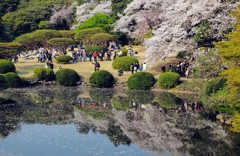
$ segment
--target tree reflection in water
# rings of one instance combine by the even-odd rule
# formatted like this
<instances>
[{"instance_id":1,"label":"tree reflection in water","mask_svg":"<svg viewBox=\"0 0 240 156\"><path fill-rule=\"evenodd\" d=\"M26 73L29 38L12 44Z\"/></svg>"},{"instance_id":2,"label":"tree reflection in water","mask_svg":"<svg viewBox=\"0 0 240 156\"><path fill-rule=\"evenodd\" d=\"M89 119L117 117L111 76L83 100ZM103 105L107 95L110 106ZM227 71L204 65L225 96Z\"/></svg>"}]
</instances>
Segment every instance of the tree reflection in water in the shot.
<instances>
[{"instance_id":1,"label":"tree reflection in water","mask_svg":"<svg viewBox=\"0 0 240 156\"><path fill-rule=\"evenodd\" d=\"M204 118L205 114L200 102L183 100L175 95L170 93L163 92L159 93L141 91L121 92L120 93L111 90L99 89L91 89L88 93L70 88L66 88L62 90L48 89L37 91L19 93L16 95L5 90L5 97L11 97L13 105L1 105L0 115L1 133L2 137L6 137L12 132L16 131L19 127L19 122L22 121L26 123L57 124L70 123L74 123L78 132L82 134L89 134L90 131L94 132L98 132L107 136L112 143L116 146L123 145L129 145L133 143L142 148L162 154L164 151L174 155L180 154L185 155L229 155L229 153L234 156L239 152L239 147L240 139L235 139L240 136L232 133L230 134L224 127ZM1 92L0 95L4 96L4 92Z\"/></svg>"},{"instance_id":2,"label":"tree reflection in water","mask_svg":"<svg viewBox=\"0 0 240 156\"><path fill-rule=\"evenodd\" d=\"M16 101L10 99L6 99L0 98L0 139L2 139L8 136L13 132L16 132L19 128L20 130L20 118L23 112L22 108L19 105L18 106Z\"/></svg>"}]
</instances>

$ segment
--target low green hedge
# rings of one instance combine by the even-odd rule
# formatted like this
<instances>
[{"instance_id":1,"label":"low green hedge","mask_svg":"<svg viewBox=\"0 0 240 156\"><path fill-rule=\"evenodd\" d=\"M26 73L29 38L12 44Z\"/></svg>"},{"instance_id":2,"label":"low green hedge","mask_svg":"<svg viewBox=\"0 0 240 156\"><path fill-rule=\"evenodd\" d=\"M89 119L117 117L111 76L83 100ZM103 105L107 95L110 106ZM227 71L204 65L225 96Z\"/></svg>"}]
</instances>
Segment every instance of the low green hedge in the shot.
<instances>
[{"instance_id":1,"label":"low green hedge","mask_svg":"<svg viewBox=\"0 0 240 156\"><path fill-rule=\"evenodd\" d=\"M151 73L145 72L139 72L137 73L136 73L130 76L127 83L128 84L128 88L130 89L141 90L147 90L151 88L155 83L156 81L154 77Z\"/></svg>"},{"instance_id":2,"label":"low green hedge","mask_svg":"<svg viewBox=\"0 0 240 156\"><path fill-rule=\"evenodd\" d=\"M160 74L158 82L159 87L164 88L162 89L167 89L172 88L178 85L179 84L180 76L178 73L170 72L164 72L166 73Z\"/></svg>"},{"instance_id":3,"label":"low green hedge","mask_svg":"<svg viewBox=\"0 0 240 156\"><path fill-rule=\"evenodd\" d=\"M226 83L226 80L222 78L218 77L219 78L216 78L210 81L209 82L206 87L205 90L205 94L208 95L212 94L213 93L217 93L215 92L225 87Z\"/></svg>"},{"instance_id":4,"label":"low green hedge","mask_svg":"<svg viewBox=\"0 0 240 156\"><path fill-rule=\"evenodd\" d=\"M97 71L92 74L90 78L90 83L95 86L98 87L103 88L103 87L107 88L112 87L114 82L114 78L112 74L105 70L99 70L101 71Z\"/></svg>"},{"instance_id":5,"label":"low green hedge","mask_svg":"<svg viewBox=\"0 0 240 156\"><path fill-rule=\"evenodd\" d=\"M34 75L38 80L42 80L51 81L55 79L54 71L52 69L46 68L36 68L34 71Z\"/></svg>"},{"instance_id":6,"label":"low green hedge","mask_svg":"<svg viewBox=\"0 0 240 156\"><path fill-rule=\"evenodd\" d=\"M16 70L15 66L11 61L3 59L0 59L0 73L3 74L10 72L15 72Z\"/></svg>"},{"instance_id":7,"label":"low green hedge","mask_svg":"<svg viewBox=\"0 0 240 156\"><path fill-rule=\"evenodd\" d=\"M93 52L98 52L102 50L104 51L108 49L107 48L102 46L90 46L86 48L87 53L88 52L92 51Z\"/></svg>"},{"instance_id":8,"label":"low green hedge","mask_svg":"<svg viewBox=\"0 0 240 156\"><path fill-rule=\"evenodd\" d=\"M6 81L7 81L8 87L16 87L20 86L21 82L21 80L19 76L15 73L11 72L10 72L8 73L7 73L3 75Z\"/></svg>"},{"instance_id":9,"label":"low green hedge","mask_svg":"<svg viewBox=\"0 0 240 156\"><path fill-rule=\"evenodd\" d=\"M69 64L69 63L72 58L71 56L65 55L60 55L62 56L58 56L56 59L58 63L63 64Z\"/></svg>"},{"instance_id":10,"label":"low green hedge","mask_svg":"<svg viewBox=\"0 0 240 156\"><path fill-rule=\"evenodd\" d=\"M77 85L77 81L78 83L81 79L77 72L71 69L70 69L64 68L66 69L62 69L56 72L56 80L58 84L65 86L73 86Z\"/></svg>"},{"instance_id":11,"label":"low green hedge","mask_svg":"<svg viewBox=\"0 0 240 156\"><path fill-rule=\"evenodd\" d=\"M2 75L0 75L0 90L8 88L8 84L4 76Z\"/></svg>"},{"instance_id":12,"label":"low green hedge","mask_svg":"<svg viewBox=\"0 0 240 156\"><path fill-rule=\"evenodd\" d=\"M124 71L130 71L130 67L132 63L133 64L139 61L138 60L138 59L134 57L124 56L122 57L117 57L113 62L112 67L115 69L120 69Z\"/></svg>"}]
</instances>

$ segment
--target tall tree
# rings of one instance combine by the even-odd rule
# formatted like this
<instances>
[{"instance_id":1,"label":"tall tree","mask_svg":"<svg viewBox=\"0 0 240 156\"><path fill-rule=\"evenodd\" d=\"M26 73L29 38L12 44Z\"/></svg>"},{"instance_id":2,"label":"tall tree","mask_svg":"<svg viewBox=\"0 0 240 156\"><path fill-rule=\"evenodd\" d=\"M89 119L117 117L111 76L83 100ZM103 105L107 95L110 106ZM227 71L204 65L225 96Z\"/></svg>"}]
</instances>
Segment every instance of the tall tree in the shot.
<instances>
[{"instance_id":1,"label":"tall tree","mask_svg":"<svg viewBox=\"0 0 240 156\"><path fill-rule=\"evenodd\" d=\"M36 43L37 44L41 45L46 49L50 48L49 47L48 41L53 38L56 38L61 37L61 33L59 31L55 30L45 29L41 29L43 30L37 30L31 34L32 38Z\"/></svg>"},{"instance_id":2,"label":"tall tree","mask_svg":"<svg viewBox=\"0 0 240 156\"><path fill-rule=\"evenodd\" d=\"M53 38L49 40L48 43L50 45L56 48L61 50L63 53L66 52L67 47L75 42L74 41L74 40L70 38Z\"/></svg>"}]
</instances>

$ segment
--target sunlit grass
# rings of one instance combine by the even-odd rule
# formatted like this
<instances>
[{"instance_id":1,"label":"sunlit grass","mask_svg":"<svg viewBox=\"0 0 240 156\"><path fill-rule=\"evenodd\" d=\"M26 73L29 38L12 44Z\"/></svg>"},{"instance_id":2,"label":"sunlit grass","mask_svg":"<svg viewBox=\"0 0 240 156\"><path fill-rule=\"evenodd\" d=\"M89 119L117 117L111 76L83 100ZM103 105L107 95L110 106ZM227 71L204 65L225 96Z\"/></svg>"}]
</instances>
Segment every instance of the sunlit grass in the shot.
<instances>
[{"instance_id":1,"label":"sunlit grass","mask_svg":"<svg viewBox=\"0 0 240 156\"><path fill-rule=\"evenodd\" d=\"M64 68L69 68L74 70L80 74L80 75L85 79L83 80L88 82L90 77L94 71L94 65L90 62L82 62L70 64L63 64L65 65L59 64L57 63L55 59L53 60L54 66L54 70L56 73L59 69L59 66L61 65L63 69ZM27 78L32 78L33 76L33 72L35 68L40 67L44 68L45 67L45 63L39 63L37 62L37 58L30 60L24 60L23 58L19 58L19 62L15 64L17 69L17 72L20 77ZM117 76L118 70L112 68L112 61L102 61L104 62L100 62L101 68L99 69L104 70L106 70L113 74L113 75L118 82L126 82L131 74L130 72L124 72L123 76L119 77L118 74ZM142 46L135 46L134 49L134 51L139 51L137 52L139 53L134 56L137 57L140 63L143 63L145 59L145 48ZM67 54L71 56L71 53L69 53Z\"/></svg>"}]
</instances>

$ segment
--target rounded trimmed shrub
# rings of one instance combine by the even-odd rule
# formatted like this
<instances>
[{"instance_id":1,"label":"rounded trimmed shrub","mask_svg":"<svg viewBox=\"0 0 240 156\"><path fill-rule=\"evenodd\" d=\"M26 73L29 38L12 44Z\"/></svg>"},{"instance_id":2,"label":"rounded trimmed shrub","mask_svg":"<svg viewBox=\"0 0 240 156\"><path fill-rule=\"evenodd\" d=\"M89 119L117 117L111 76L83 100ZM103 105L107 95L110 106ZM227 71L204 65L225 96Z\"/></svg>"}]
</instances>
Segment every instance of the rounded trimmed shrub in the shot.
<instances>
[{"instance_id":1,"label":"rounded trimmed shrub","mask_svg":"<svg viewBox=\"0 0 240 156\"><path fill-rule=\"evenodd\" d=\"M160 74L158 82L159 87L160 87L164 89L172 88L178 85L179 84L180 76L178 73L170 72L164 72L166 73Z\"/></svg>"},{"instance_id":2,"label":"rounded trimmed shrub","mask_svg":"<svg viewBox=\"0 0 240 156\"><path fill-rule=\"evenodd\" d=\"M88 52L92 51L93 52L98 52L102 50L105 51L106 49L106 47L100 46L90 46L86 48L87 53Z\"/></svg>"},{"instance_id":3,"label":"rounded trimmed shrub","mask_svg":"<svg viewBox=\"0 0 240 156\"><path fill-rule=\"evenodd\" d=\"M11 61L3 59L0 59L0 73L4 74L10 72L15 72L16 70L15 66Z\"/></svg>"},{"instance_id":4,"label":"rounded trimmed shrub","mask_svg":"<svg viewBox=\"0 0 240 156\"><path fill-rule=\"evenodd\" d=\"M52 69L46 68L36 68L34 71L34 75L38 80L42 80L51 81L55 79L54 71Z\"/></svg>"},{"instance_id":5,"label":"rounded trimmed shrub","mask_svg":"<svg viewBox=\"0 0 240 156\"><path fill-rule=\"evenodd\" d=\"M128 88L130 89L141 90L147 90L151 88L155 83L156 81L154 77L151 73L145 72L139 72L137 73L136 73L130 76L127 83L128 84Z\"/></svg>"},{"instance_id":6,"label":"rounded trimmed shrub","mask_svg":"<svg viewBox=\"0 0 240 156\"><path fill-rule=\"evenodd\" d=\"M107 33L99 33L97 34L96 34L91 37L91 41L96 44L102 43L106 43L108 41L113 39L114 38L113 35L111 35Z\"/></svg>"},{"instance_id":7,"label":"rounded trimmed shrub","mask_svg":"<svg viewBox=\"0 0 240 156\"><path fill-rule=\"evenodd\" d=\"M73 86L77 85L77 81L78 83L81 79L77 72L71 69L70 69L64 68L66 69L62 69L56 72L56 80L58 84L65 86Z\"/></svg>"},{"instance_id":8,"label":"rounded trimmed shrub","mask_svg":"<svg viewBox=\"0 0 240 156\"><path fill-rule=\"evenodd\" d=\"M131 64L138 62L138 59L134 57L124 56L122 57L117 57L113 62L112 67L115 69L120 69L124 71L130 71L130 68Z\"/></svg>"},{"instance_id":9,"label":"rounded trimmed shrub","mask_svg":"<svg viewBox=\"0 0 240 156\"><path fill-rule=\"evenodd\" d=\"M105 70L100 70L95 72L91 75L90 79L90 83L95 86L98 87L102 88L104 87L108 88L113 86L114 80L114 78L112 74Z\"/></svg>"},{"instance_id":10,"label":"rounded trimmed shrub","mask_svg":"<svg viewBox=\"0 0 240 156\"><path fill-rule=\"evenodd\" d=\"M11 72L7 73L3 75L6 81L7 81L8 87L18 87L20 85L21 81L20 77L15 73Z\"/></svg>"},{"instance_id":11,"label":"rounded trimmed shrub","mask_svg":"<svg viewBox=\"0 0 240 156\"><path fill-rule=\"evenodd\" d=\"M3 75L0 75L0 90L8 88L8 83Z\"/></svg>"},{"instance_id":12,"label":"rounded trimmed shrub","mask_svg":"<svg viewBox=\"0 0 240 156\"><path fill-rule=\"evenodd\" d=\"M216 78L210 81L209 82L206 87L205 90L205 94L208 95L212 94L213 93L217 93L215 92L221 89L224 88L225 84L226 86L226 80L220 77L219 77L217 78Z\"/></svg>"},{"instance_id":13,"label":"rounded trimmed shrub","mask_svg":"<svg viewBox=\"0 0 240 156\"><path fill-rule=\"evenodd\" d=\"M63 64L69 64L69 61L73 58L71 56L65 55L60 55L62 56L58 56L56 59L58 63Z\"/></svg>"}]
</instances>

